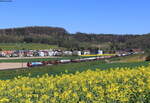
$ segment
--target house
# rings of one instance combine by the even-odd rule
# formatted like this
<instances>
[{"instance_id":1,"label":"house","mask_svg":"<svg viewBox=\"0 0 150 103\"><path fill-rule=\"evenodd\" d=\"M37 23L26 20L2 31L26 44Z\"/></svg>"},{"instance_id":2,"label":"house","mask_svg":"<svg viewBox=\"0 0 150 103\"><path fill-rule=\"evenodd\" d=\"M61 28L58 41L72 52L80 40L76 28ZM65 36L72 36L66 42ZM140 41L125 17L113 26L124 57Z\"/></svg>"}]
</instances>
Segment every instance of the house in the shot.
<instances>
[{"instance_id":1,"label":"house","mask_svg":"<svg viewBox=\"0 0 150 103\"><path fill-rule=\"evenodd\" d=\"M19 57L23 57L24 55L24 50L19 50L18 53Z\"/></svg>"},{"instance_id":2,"label":"house","mask_svg":"<svg viewBox=\"0 0 150 103\"><path fill-rule=\"evenodd\" d=\"M33 53L34 55L33 51L34 50L29 50L26 55L28 57L33 57L34 56Z\"/></svg>"},{"instance_id":3,"label":"house","mask_svg":"<svg viewBox=\"0 0 150 103\"><path fill-rule=\"evenodd\" d=\"M44 52L44 56L49 56L49 54L47 50L42 51Z\"/></svg>"},{"instance_id":4,"label":"house","mask_svg":"<svg viewBox=\"0 0 150 103\"><path fill-rule=\"evenodd\" d=\"M129 55L129 52L121 50L118 51L117 50L115 54L118 56L124 56Z\"/></svg>"},{"instance_id":5,"label":"house","mask_svg":"<svg viewBox=\"0 0 150 103\"><path fill-rule=\"evenodd\" d=\"M103 53L103 51L101 50L97 50L97 54L98 54L102 55Z\"/></svg>"},{"instance_id":6,"label":"house","mask_svg":"<svg viewBox=\"0 0 150 103\"><path fill-rule=\"evenodd\" d=\"M43 51L40 51L38 52L39 56L44 57L45 55Z\"/></svg>"},{"instance_id":7,"label":"house","mask_svg":"<svg viewBox=\"0 0 150 103\"><path fill-rule=\"evenodd\" d=\"M2 51L3 53L2 52L3 56L10 57L13 53L15 51Z\"/></svg>"},{"instance_id":8,"label":"house","mask_svg":"<svg viewBox=\"0 0 150 103\"><path fill-rule=\"evenodd\" d=\"M11 57L19 57L19 53L15 51L11 54Z\"/></svg>"},{"instance_id":9,"label":"house","mask_svg":"<svg viewBox=\"0 0 150 103\"><path fill-rule=\"evenodd\" d=\"M140 49L131 49L130 51L134 54L144 53L145 52Z\"/></svg>"},{"instance_id":10,"label":"house","mask_svg":"<svg viewBox=\"0 0 150 103\"><path fill-rule=\"evenodd\" d=\"M39 56L38 50L34 51L33 52L33 56L36 56L34 57Z\"/></svg>"},{"instance_id":11,"label":"house","mask_svg":"<svg viewBox=\"0 0 150 103\"><path fill-rule=\"evenodd\" d=\"M0 57L2 57L6 56L4 52L2 51L0 51Z\"/></svg>"},{"instance_id":12,"label":"house","mask_svg":"<svg viewBox=\"0 0 150 103\"><path fill-rule=\"evenodd\" d=\"M79 56L81 55L81 51L74 50L76 51L73 51L72 55Z\"/></svg>"},{"instance_id":13,"label":"house","mask_svg":"<svg viewBox=\"0 0 150 103\"><path fill-rule=\"evenodd\" d=\"M90 55L90 51L88 50L84 50L83 53L83 55Z\"/></svg>"},{"instance_id":14,"label":"house","mask_svg":"<svg viewBox=\"0 0 150 103\"><path fill-rule=\"evenodd\" d=\"M48 56L54 56L54 51L53 50L49 50L48 52Z\"/></svg>"},{"instance_id":15,"label":"house","mask_svg":"<svg viewBox=\"0 0 150 103\"><path fill-rule=\"evenodd\" d=\"M67 56L71 56L72 55L72 51L63 51L63 55Z\"/></svg>"},{"instance_id":16,"label":"house","mask_svg":"<svg viewBox=\"0 0 150 103\"><path fill-rule=\"evenodd\" d=\"M62 54L62 51L58 50L54 52L54 56L62 56L63 52Z\"/></svg>"}]
</instances>

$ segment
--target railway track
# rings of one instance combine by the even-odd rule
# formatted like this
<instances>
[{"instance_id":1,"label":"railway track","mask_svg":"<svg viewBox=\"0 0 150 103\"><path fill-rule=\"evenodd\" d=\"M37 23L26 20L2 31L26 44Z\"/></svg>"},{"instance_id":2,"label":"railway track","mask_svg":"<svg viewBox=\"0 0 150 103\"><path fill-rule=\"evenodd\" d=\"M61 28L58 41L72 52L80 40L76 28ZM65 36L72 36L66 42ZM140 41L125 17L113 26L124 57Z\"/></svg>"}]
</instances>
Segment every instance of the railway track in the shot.
<instances>
[{"instance_id":1,"label":"railway track","mask_svg":"<svg viewBox=\"0 0 150 103\"><path fill-rule=\"evenodd\" d=\"M69 59L55 60L46 61L36 62L29 62L27 63L27 67L35 67L40 66L53 65L60 64L73 63L85 62L90 61L103 60L107 58L111 58L115 56L106 56L104 57L91 57L87 58L75 59Z\"/></svg>"},{"instance_id":2,"label":"railway track","mask_svg":"<svg viewBox=\"0 0 150 103\"><path fill-rule=\"evenodd\" d=\"M0 71L3 70L12 70L25 69L33 67L43 66L56 65L60 64L75 63L83 62L94 61L103 60L107 58L112 58L115 56L109 56L105 57L91 57L87 58L75 59L67 59L57 60L43 61L39 62L38 61L36 62L19 63L0 63Z\"/></svg>"}]
</instances>

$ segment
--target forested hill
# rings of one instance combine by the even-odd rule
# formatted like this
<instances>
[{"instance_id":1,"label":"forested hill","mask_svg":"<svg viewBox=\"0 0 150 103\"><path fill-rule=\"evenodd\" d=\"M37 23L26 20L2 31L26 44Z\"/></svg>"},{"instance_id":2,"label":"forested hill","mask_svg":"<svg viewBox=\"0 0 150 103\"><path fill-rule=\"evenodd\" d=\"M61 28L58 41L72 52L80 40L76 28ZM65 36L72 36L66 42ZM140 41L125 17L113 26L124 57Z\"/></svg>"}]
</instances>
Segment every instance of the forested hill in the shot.
<instances>
[{"instance_id":1,"label":"forested hill","mask_svg":"<svg viewBox=\"0 0 150 103\"><path fill-rule=\"evenodd\" d=\"M46 27L42 26L44 27L36 26L34 27L29 27L15 28L4 29L0 29L0 34L3 35L1 34L8 35L21 35L21 36L33 34L38 35L42 34L40 35L44 34L49 35L54 35L55 33L58 34L56 33L62 34L66 34L67 32L64 28L52 27Z\"/></svg>"},{"instance_id":2,"label":"forested hill","mask_svg":"<svg viewBox=\"0 0 150 103\"><path fill-rule=\"evenodd\" d=\"M16 28L4 29L0 29L0 43L40 43L57 45L61 47L63 47L71 49L75 49L75 48L79 49L96 48L100 48L108 50L120 50L134 48L138 48L145 49L150 48L150 34L140 35L133 35L135 34L130 35L126 35L108 34L92 34L82 33L78 32L74 34L70 34L68 31L63 28L55 27L44 27L37 26L33 27L28 27Z\"/></svg>"}]
</instances>

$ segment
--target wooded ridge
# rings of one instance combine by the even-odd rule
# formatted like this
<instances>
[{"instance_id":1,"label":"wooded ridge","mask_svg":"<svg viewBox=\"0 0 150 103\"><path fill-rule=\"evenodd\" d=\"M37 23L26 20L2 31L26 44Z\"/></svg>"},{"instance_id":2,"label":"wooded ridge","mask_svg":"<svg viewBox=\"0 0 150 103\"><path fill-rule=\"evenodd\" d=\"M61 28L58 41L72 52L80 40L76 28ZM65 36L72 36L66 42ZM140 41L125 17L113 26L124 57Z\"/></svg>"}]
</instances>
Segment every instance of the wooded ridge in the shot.
<instances>
[{"instance_id":1,"label":"wooded ridge","mask_svg":"<svg viewBox=\"0 0 150 103\"><path fill-rule=\"evenodd\" d=\"M100 34L88 33L84 33L78 32L74 34L70 33L66 30L64 28L56 27L36 26L32 26L34 27L28 27L14 28L4 29L0 29L0 43L40 43L44 44L57 45L60 47L64 47L70 49L82 49L95 48L99 48L107 50L121 50L133 48L139 48L145 50L148 48L150 48L150 34L137 35L132 34L128 35L124 34L125 35L109 34Z\"/></svg>"}]
</instances>

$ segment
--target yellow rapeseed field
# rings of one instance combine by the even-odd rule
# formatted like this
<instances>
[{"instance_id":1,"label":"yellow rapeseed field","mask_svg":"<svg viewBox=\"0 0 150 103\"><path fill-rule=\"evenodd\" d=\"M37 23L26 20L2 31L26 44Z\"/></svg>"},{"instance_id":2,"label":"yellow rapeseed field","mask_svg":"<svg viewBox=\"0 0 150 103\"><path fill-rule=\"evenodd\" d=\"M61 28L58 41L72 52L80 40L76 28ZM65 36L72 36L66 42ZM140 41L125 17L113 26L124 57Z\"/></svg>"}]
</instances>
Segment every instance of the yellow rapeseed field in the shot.
<instances>
[{"instance_id":1,"label":"yellow rapeseed field","mask_svg":"<svg viewBox=\"0 0 150 103\"><path fill-rule=\"evenodd\" d=\"M150 66L148 67L140 67L132 69L127 68L123 68L119 69L120 68L106 70L102 70L96 69L98 70L94 71L89 70L81 73L77 72L76 74L63 74L60 76L51 76L45 75L42 77L33 78L27 77L19 77L14 79L8 80L0 80L0 103L107 103L125 103L129 102L134 103L150 103Z\"/></svg>"}]
</instances>

